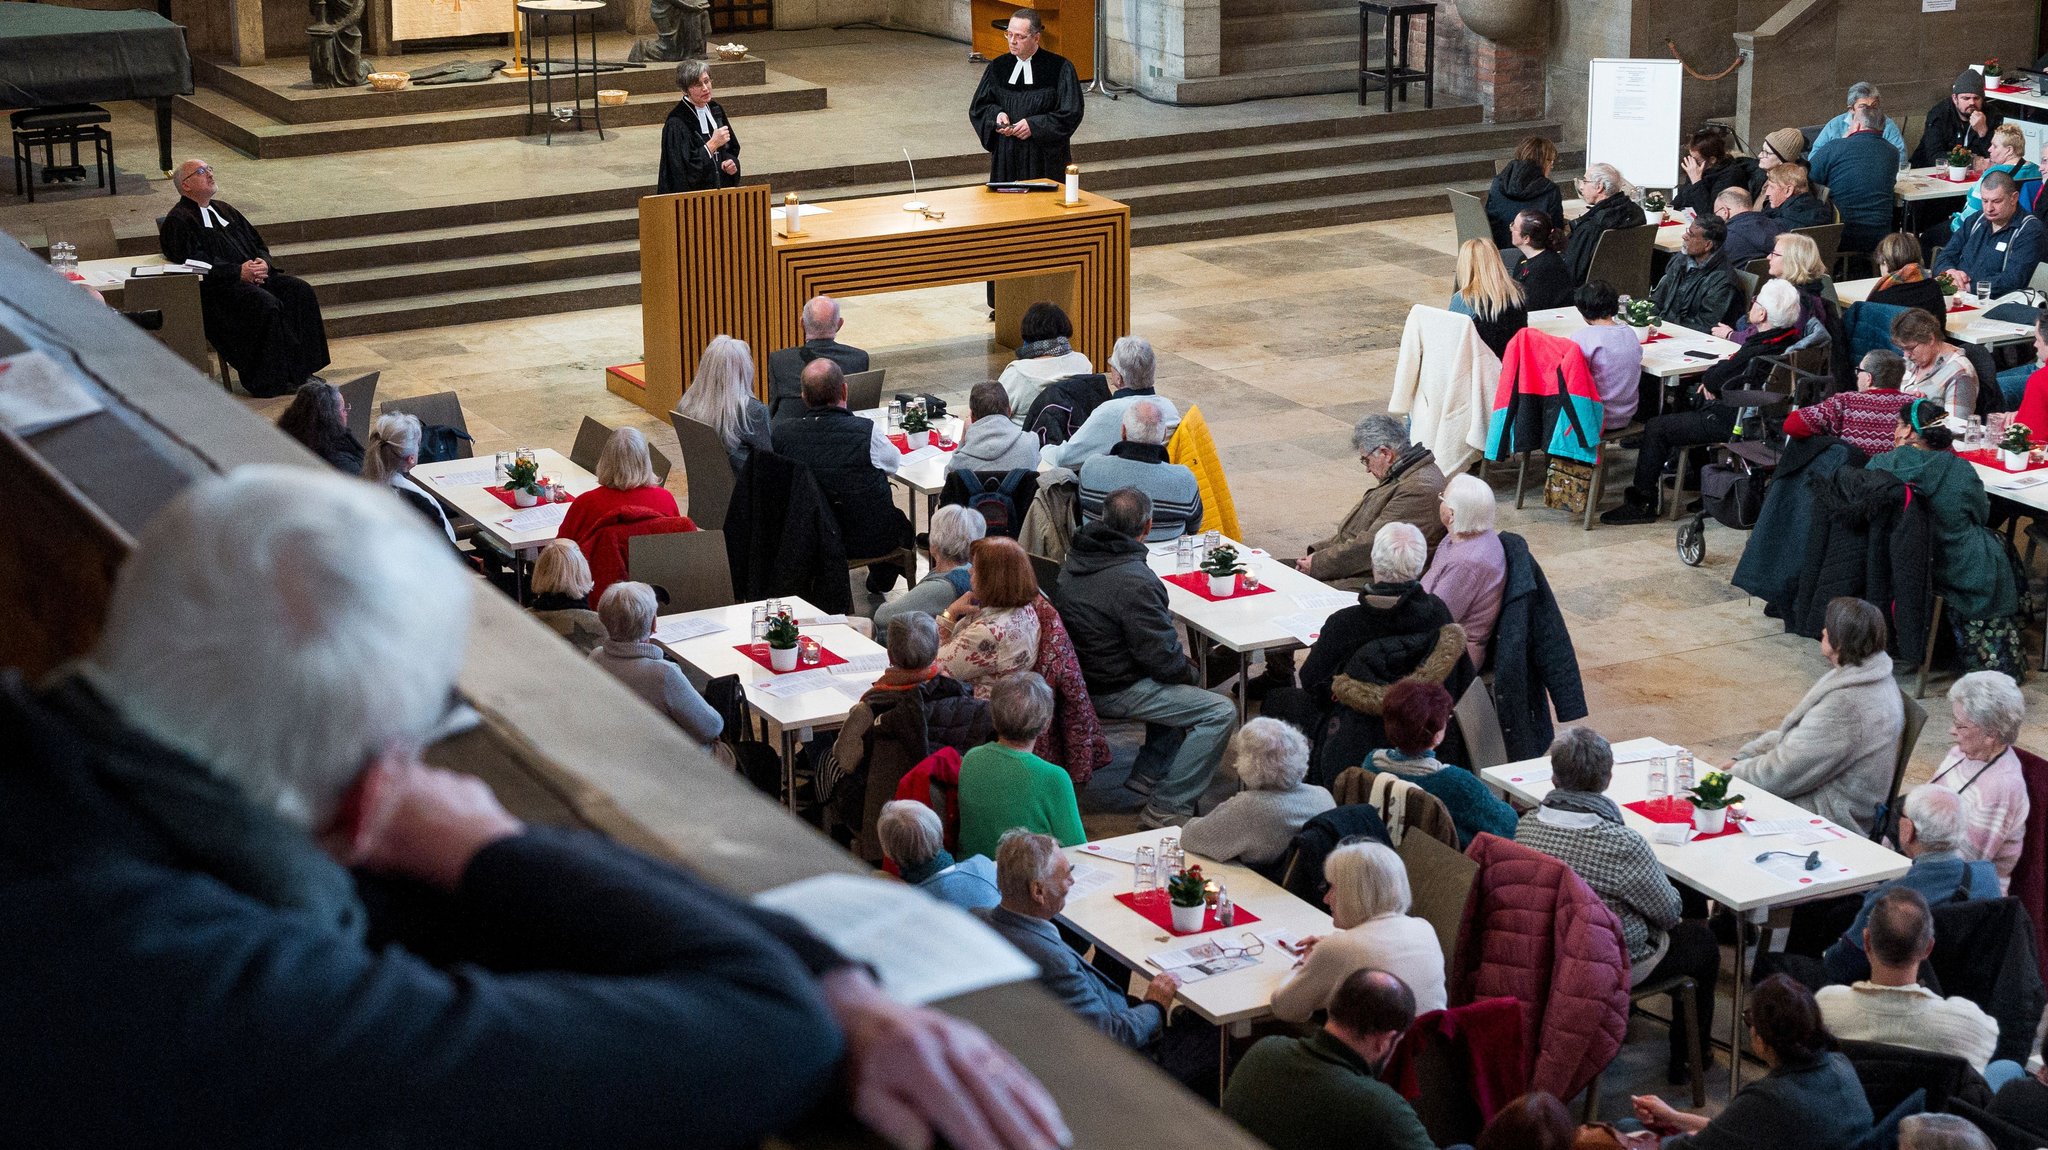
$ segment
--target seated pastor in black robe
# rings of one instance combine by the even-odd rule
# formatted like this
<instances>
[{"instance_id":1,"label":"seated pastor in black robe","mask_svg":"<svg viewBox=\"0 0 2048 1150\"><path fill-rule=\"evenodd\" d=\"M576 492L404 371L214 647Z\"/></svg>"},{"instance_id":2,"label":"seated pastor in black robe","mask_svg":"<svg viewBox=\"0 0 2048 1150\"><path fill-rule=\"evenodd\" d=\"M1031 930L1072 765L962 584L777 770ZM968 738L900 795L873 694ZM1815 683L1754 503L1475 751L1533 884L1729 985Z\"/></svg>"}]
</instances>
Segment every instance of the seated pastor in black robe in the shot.
<instances>
[{"instance_id":1,"label":"seated pastor in black robe","mask_svg":"<svg viewBox=\"0 0 2048 1150\"><path fill-rule=\"evenodd\" d=\"M1066 166L1071 162L1071 139L1085 115L1081 88L1073 64L1062 56L1037 48L1039 36L1034 30L1022 41L1014 35L1025 22L1020 18L1012 21L1012 51L990 61L970 105L969 117L983 147L992 154L990 181L1043 179L1064 180ZM1010 125L1028 121L1028 139L1000 133L999 115Z\"/></svg>"},{"instance_id":2,"label":"seated pastor in black robe","mask_svg":"<svg viewBox=\"0 0 2048 1150\"><path fill-rule=\"evenodd\" d=\"M667 194L738 186L740 143L721 105L716 101L707 101L702 110L686 96L671 110L663 128L661 161L656 194ZM728 142L714 153L706 150L710 137L722 126L730 131ZM734 165L731 173L722 170L726 161ZM711 123L708 131L703 123L707 116Z\"/></svg>"},{"instance_id":3,"label":"seated pastor in black robe","mask_svg":"<svg viewBox=\"0 0 2048 1150\"><path fill-rule=\"evenodd\" d=\"M259 233L236 208L214 198L212 171L201 166L174 182L182 191L180 200L165 216L159 235L162 252L169 261L207 264L201 283L203 325L208 342L240 376L243 387L253 396L266 397L289 393L330 362L319 303L311 285L278 269Z\"/></svg>"}]
</instances>

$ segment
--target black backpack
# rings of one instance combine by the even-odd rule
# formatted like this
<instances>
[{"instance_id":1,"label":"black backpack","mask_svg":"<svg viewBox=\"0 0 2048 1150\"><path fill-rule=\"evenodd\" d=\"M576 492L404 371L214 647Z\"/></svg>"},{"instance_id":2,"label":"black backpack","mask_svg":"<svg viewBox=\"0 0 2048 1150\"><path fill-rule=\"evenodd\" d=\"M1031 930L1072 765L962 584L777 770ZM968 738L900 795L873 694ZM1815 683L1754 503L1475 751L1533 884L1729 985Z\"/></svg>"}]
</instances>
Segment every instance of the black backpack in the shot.
<instances>
[{"instance_id":1,"label":"black backpack","mask_svg":"<svg viewBox=\"0 0 2048 1150\"><path fill-rule=\"evenodd\" d=\"M998 480L990 480L975 472L965 470L953 473L949 478L957 478L965 493L964 505L980 513L986 522L988 536L1015 538L1022 524L1024 509L1019 507L1020 489L1028 478L1035 490L1036 472L1019 468L1006 473ZM1027 505L1031 496L1027 494L1020 496Z\"/></svg>"},{"instance_id":2,"label":"black backpack","mask_svg":"<svg viewBox=\"0 0 2048 1150\"><path fill-rule=\"evenodd\" d=\"M449 425L439 424L424 424L422 431L418 462L425 463L452 460L461 457L461 443L473 443L473 437L462 430Z\"/></svg>"}]
</instances>

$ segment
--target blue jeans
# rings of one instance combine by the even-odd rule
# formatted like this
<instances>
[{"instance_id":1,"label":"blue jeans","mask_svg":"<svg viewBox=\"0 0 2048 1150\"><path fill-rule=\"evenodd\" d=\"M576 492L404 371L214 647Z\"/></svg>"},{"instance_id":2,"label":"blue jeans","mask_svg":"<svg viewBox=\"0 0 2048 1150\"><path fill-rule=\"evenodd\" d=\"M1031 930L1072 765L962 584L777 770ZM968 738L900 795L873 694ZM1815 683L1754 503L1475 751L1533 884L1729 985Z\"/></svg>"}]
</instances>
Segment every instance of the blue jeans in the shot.
<instances>
[{"instance_id":1,"label":"blue jeans","mask_svg":"<svg viewBox=\"0 0 2048 1150\"><path fill-rule=\"evenodd\" d=\"M2007 1083L2026 1076L2026 1069L2021 1063L2011 1060L1994 1060L1985 1067L1983 1077L1994 1094Z\"/></svg>"},{"instance_id":2,"label":"blue jeans","mask_svg":"<svg viewBox=\"0 0 2048 1150\"><path fill-rule=\"evenodd\" d=\"M1192 813L1219 763L1236 716L1235 705L1224 696L1194 685L1167 685L1146 678L1121 691L1093 698L1097 712L1103 718L1143 720L1147 725L1147 739L1132 768L1133 777L1159 779L1147 806L1159 813Z\"/></svg>"},{"instance_id":3,"label":"blue jeans","mask_svg":"<svg viewBox=\"0 0 2048 1150\"><path fill-rule=\"evenodd\" d=\"M1997 382L2008 410L2016 410L2023 397L2027 379L2040 366L2030 360L2023 364L1997 372Z\"/></svg>"}]
</instances>

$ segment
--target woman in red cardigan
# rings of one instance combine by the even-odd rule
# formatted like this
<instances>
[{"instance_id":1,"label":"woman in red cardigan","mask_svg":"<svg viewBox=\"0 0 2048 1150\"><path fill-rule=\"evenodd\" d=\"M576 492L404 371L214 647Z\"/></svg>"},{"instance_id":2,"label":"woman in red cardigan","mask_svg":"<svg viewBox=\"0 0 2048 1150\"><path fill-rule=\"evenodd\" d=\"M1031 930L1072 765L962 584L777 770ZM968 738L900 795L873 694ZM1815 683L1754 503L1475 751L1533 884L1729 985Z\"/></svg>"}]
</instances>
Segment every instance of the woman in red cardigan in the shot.
<instances>
[{"instance_id":1,"label":"woman in red cardigan","mask_svg":"<svg viewBox=\"0 0 2048 1150\"><path fill-rule=\"evenodd\" d=\"M587 554L590 549L585 538L593 527L615 510L628 506L644 508L666 516L681 515L673 494L659 484L654 472L647 443L641 431L631 427L616 429L597 460L595 474L600 485L574 499L558 531L558 537L576 540Z\"/></svg>"}]
</instances>

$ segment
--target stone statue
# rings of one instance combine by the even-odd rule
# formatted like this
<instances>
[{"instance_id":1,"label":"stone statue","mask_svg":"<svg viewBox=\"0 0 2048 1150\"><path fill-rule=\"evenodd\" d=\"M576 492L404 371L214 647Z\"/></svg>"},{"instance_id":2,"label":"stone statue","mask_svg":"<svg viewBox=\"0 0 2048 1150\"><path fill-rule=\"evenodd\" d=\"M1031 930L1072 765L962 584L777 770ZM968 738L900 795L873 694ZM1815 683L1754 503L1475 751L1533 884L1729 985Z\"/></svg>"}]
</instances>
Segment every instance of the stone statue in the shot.
<instances>
[{"instance_id":1,"label":"stone statue","mask_svg":"<svg viewBox=\"0 0 2048 1150\"><path fill-rule=\"evenodd\" d=\"M317 87L351 87L365 84L373 68L363 57L363 25L368 0L309 0L309 9L314 23L307 29L309 40L309 61L312 83Z\"/></svg>"},{"instance_id":2,"label":"stone statue","mask_svg":"<svg viewBox=\"0 0 2048 1150\"><path fill-rule=\"evenodd\" d=\"M650 0L649 14L657 34L655 38L637 41L628 55L628 60L635 63L651 61L671 62L706 57L710 25L708 0Z\"/></svg>"}]
</instances>

